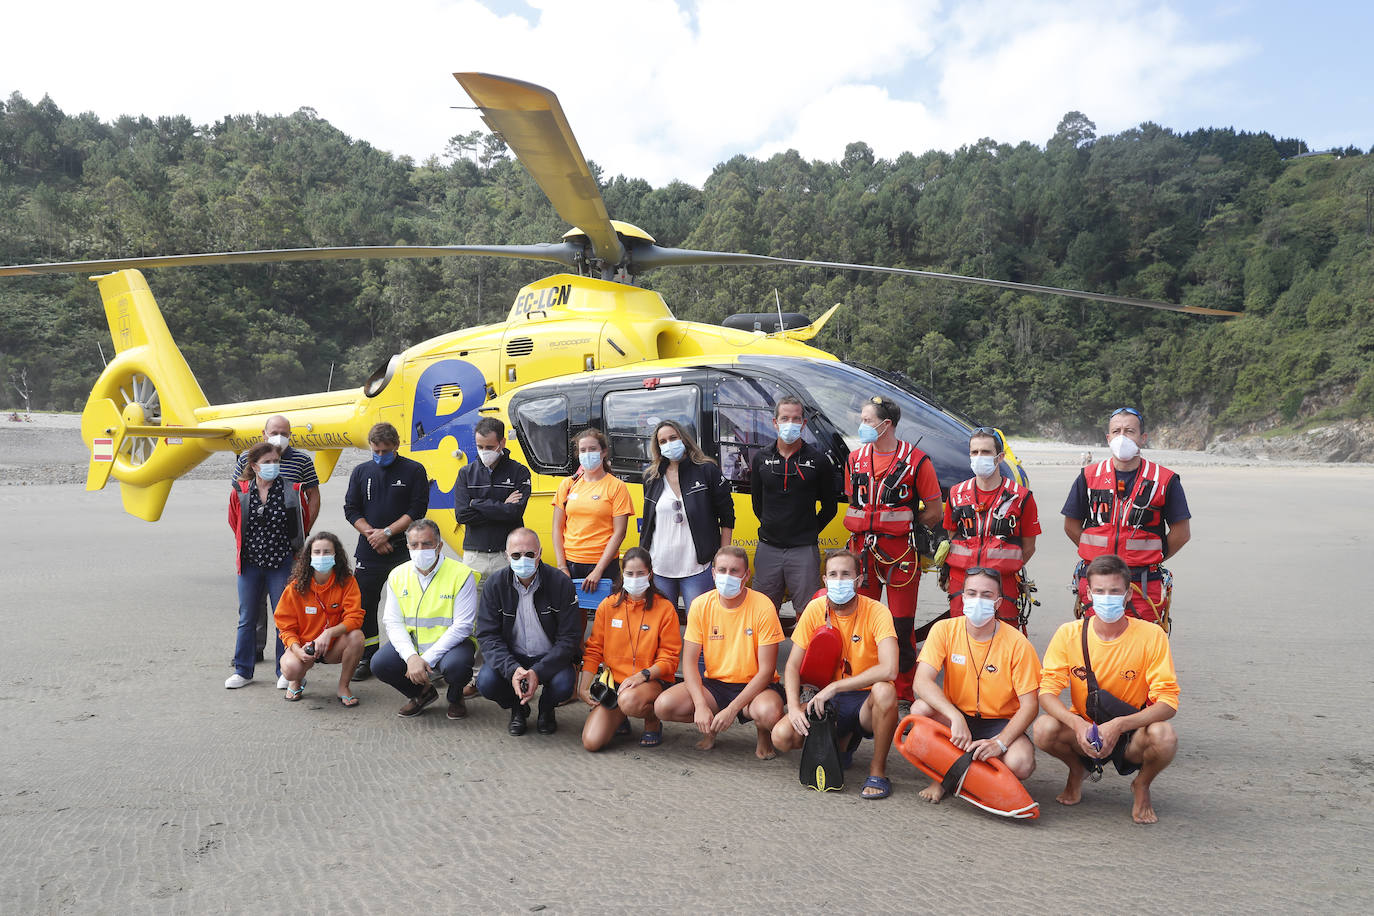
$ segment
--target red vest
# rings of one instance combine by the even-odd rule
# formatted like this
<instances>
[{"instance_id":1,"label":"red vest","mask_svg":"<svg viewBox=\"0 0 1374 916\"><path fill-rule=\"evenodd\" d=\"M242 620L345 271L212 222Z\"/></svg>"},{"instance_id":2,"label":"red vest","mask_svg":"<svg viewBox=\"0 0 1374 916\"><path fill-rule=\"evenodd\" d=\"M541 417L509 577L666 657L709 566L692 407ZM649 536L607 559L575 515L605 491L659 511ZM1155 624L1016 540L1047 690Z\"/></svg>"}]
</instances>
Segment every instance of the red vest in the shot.
<instances>
[{"instance_id":1,"label":"red vest","mask_svg":"<svg viewBox=\"0 0 1374 916\"><path fill-rule=\"evenodd\" d=\"M882 481L873 481L873 444L862 445L849 456L849 472L851 487L851 503L845 514L844 527L855 534L872 534L891 537L910 537L916 523L913 505L916 495L917 470L921 462L930 460L926 454L909 443L899 440L893 464Z\"/></svg>"},{"instance_id":2,"label":"red vest","mask_svg":"<svg viewBox=\"0 0 1374 916\"><path fill-rule=\"evenodd\" d=\"M1163 516L1166 494L1175 473L1157 464L1143 459L1137 471L1133 489L1124 500L1117 498L1116 475L1111 458L1083 469L1088 493L1088 514L1079 543L1079 554L1086 562L1108 553L1118 554L1130 567L1143 567L1160 563L1164 557L1166 527Z\"/></svg>"},{"instance_id":3,"label":"red vest","mask_svg":"<svg viewBox=\"0 0 1374 916\"><path fill-rule=\"evenodd\" d=\"M977 509L978 490L976 478L969 479L952 488L949 495L950 512L954 525L947 562L950 566L964 569L979 566L1010 573L1020 570L1024 564L1020 530L1022 513L1030 490L1003 476L1002 484L990 508L982 512Z\"/></svg>"}]
</instances>

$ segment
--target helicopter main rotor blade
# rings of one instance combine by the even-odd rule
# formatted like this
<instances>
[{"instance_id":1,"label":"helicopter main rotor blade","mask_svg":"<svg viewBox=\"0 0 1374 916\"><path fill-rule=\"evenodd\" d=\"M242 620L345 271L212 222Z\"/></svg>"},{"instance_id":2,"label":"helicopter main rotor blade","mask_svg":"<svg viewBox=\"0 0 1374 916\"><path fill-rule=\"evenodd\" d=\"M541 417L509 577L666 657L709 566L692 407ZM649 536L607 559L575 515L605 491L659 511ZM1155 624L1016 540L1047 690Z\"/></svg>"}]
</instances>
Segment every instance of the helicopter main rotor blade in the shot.
<instances>
[{"instance_id":1,"label":"helicopter main rotor blade","mask_svg":"<svg viewBox=\"0 0 1374 916\"><path fill-rule=\"evenodd\" d=\"M604 268L613 268L623 263L625 250L615 231L599 189L555 94L545 88L526 82L488 74L469 72L453 75L482 111L485 121L511 149L548 198L561 218L585 233Z\"/></svg>"},{"instance_id":2,"label":"helicopter main rotor blade","mask_svg":"<svg viewBox=\"0 0 1374 916\"><path fill-rule=\"evenodd\" d=\"M912 276L975 285L991 286L1000 288L1200 315L1229 317L1238 316L1238 312L1040 285L905 268L785 258L740 253L718 252L662 247L654 245L634 249L631 271L637 273L656 267L717 265L762 266L802 266Z\"/></svg>"},{"instance_id":3,"label":"helicopter main rotor blade","mask_svg":"<svg viewBox=\"0 0 1374 916\"><path fill-rule=\"evenodd\" d=\"M0 277L11 276L72 273L95 273L131 268L143 269L148 268L358 259L411 259L456 256L487 256L546 261L576 269L582 256L581 246L568 242L526 245L400 246L366 246L267 250L145 257L6 266L0 266Z\"/></svg>"}]
</instances>

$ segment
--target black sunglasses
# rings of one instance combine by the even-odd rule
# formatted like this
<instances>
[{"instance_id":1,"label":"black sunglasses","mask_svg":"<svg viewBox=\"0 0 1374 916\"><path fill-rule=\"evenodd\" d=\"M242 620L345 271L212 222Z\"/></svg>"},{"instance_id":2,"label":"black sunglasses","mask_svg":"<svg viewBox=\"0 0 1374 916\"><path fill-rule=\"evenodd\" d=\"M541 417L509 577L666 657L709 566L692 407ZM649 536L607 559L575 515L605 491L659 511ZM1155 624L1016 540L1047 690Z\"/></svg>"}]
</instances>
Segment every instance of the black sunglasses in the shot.
<instances>
[{"instance_id":1,"label":"black sunglasses","mask_svg":"<svg viewBox=\"0 0 1374 916\"><path fill-rule=\"evenodd\" d=\"M513 552L509 554L510 559L528 558L532 559L538 557L538 552L534 551L525 551L523 552Z\"/></svg>"},{"instance_id":2,"label":"black sunglasses","mask_svg":"<svg viewBox=\"0 0 1374 916\"><path fill-rule=\"evenodd\" d=\"M975 575L982 575L989 576L1000 581L1002 574L998 571L987 567L976 566L965 569L965 578L971 577Z\"/></svg>"},{"instance_id":3,"label":"black sunglasses","mask_svg":"<svg viewBox=\"0 0 1374 916\"><path fill-rule=\"evenodd\" d=\"M1005 443L1003 437L995 428L985 426L981 426L973 429L970 434L970 439L981 436L988 436L994 439L999 452L1005 450Z\"/></svg>"}]
</instances>

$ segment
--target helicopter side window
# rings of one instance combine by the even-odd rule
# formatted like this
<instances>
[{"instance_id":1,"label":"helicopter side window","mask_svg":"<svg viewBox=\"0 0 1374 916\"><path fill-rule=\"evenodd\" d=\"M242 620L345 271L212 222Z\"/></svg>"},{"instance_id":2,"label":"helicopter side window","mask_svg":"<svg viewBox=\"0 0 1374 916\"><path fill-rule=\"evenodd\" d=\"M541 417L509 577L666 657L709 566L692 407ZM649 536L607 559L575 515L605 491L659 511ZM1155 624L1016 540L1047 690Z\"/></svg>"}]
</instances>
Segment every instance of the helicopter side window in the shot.
<instances>
[{"instance_id":1,"label":"helicopter side window","mask_svg":"<svg viewBox=\"0 0 1374 916\"><path fill-rule=\"evenodd\" d=\"M660 421L667 419L679 422L700 442L700 389L694 385L611 391L604 397L602 411L603 427L611 446L610 470L617 475L637 480L650 459L649 438Z\"/></svg>"},{"instance_id":2,"label":"helicopter side window","mask_svg":"<svg viewBox=\"0 0 1374 916\"><path fill-rule=\"evenodd\" d=\"M744 378L731 376L721 379L716 388L716 436L719 447L722 472L736 492L745 492L749 490L751 461L755 453L776 440L778 434L772 423L776 402L790 392L767 378ZM814 431L809 424L803 428L804 441L816 446Z\"/></svg>"},{"instance_id":3,"label":"helicopter side window","mask_svg":"<svg viewBox=\"0 0 1374 916\"><path fill-rule=\"evenodd\" d=\"M523 449L535 470L541 473L560 474L565 472L569 463L569 440L571 433L569 423L569 409L567 397L559 395L524 402L513 407L513 421Z\"/></svg>"}]
</instances>

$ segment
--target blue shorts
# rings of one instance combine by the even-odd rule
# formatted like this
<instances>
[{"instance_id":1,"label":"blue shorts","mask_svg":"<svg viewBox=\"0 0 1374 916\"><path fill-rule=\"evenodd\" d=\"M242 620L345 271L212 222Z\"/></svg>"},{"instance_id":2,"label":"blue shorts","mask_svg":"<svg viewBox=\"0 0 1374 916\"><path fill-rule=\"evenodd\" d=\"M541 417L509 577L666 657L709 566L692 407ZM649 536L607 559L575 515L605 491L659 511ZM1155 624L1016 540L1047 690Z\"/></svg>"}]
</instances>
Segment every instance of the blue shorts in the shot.
<instances>
[{"instance_id":1,"label":"blue shorts","mask_svg":"<svg viewBox=\"0 0 1374 916\"><path fill-rule=\"evenodd\" d=\"M997 738L1009 723L1010 719L1002 718L986 718L979 716L964 716L973 740L985 740Z\"/></svg>"},{"instance_id":2,"label":"blue shorts","mask_svg":"<svg viewBox=\"0 0 1374 916\"><path fill-rule=\"evenodd\" d=\"M857 690L837 693L830 701L836 711L837 719L837 734L842 737L846 735L858 734L865 738L873 738L873 733L863 728L860 719L861 708L870 696L870 690Z\"/></svg>"},{"instance_id":3,"label":"blue shorts","mask_svg":"<svg viewBox=\"0 0 1374 916\"><path fill-rule=\"evenodd\" d=\"M702 677L703 685L714 701L718 711L723 710L735 700L747 685L747 683L734 683ZM742 709L737 716L738 722L742 724L751 721ZM777 683L769 684L764 690L771 689L782 695L782 691Z\"/></svg>"}]
</instances>

